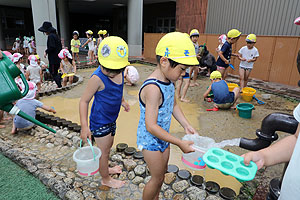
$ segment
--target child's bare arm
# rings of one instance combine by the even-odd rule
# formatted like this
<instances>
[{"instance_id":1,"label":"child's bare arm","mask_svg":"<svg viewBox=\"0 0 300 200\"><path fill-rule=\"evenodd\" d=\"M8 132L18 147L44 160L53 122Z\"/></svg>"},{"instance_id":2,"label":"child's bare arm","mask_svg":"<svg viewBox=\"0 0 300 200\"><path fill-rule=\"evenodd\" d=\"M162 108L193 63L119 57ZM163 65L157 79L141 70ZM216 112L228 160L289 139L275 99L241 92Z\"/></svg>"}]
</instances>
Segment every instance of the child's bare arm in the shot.
<instances>
[{"instance_id":1,"label":"child's bare arm","mask_svg":"<svg viewBox=\"0 0 300 200\"><path fill-rule=\"evenodd\" d=\"M104 85L100 78L94 75L95 76L92 76L88 82L88 84L85 91L82 96L79 103L79 109L81 128L82 126L81 133L81 138L85 141L86 141L87 137L91 140L91 134L88 125L88 106L94 94L98 91L104 88Z\"/></svg>"},{"instance_id":2,"label":"child's bare arm","mask_svg":"<svg viewBox=\"0 0 300 200\"><path fill-rule=\"evenodd\" d=\"M60 69L63 74L64 74L63 65L64 64L60 63Z\"/></svg>"},{"instance_id":3,"label":"child's bare arm","mask_svg":"<svg viewBox=\"0 0 300 200\"><path fill-rule=\"evenodd\" d=\"M83 47L88 44L88 42L91 40L89 39L81 46Z\"/></svg>"},{"instance_id":4,"label":"child's bare arm","mask_svg":"<svg viewBox=\"0 0 300 200\"><path fill-rule=\"evenodd\" d=\"M258 57L255 57L252 59L247 60L247 62L255 62L256 61Z\"/></svg>"},{"instance_id":5,"label":"child's bare arm","mask_svg":"<svg viewBox=\"0 0 300 200\"><path fill-rule=\"evenodd\" d=\"M174 118L178 121L185 130L186 134L198 134L196 130L190 125L183 113L179 105L177 104L176 99L177 98L174 98L174 102L173 113Z\"/></svg>"},{"instance_id":6,"label":"child's bare arm","mask_svg":"<svg viewBox=\"0 0 300 200\"><path fill-rule=\"evenodd\" d=\"M246 61L245 57L244 59L242 55L242 54L239 53L238 55L238 59L242 61Z\"/></svg>"},{"instance_id":7,"label":"child's bare arm","mask_svg":"<svg viewBox=\"0 0 300 200\"><path fill-rule=\"evenodd\" d=\"M51 112L55 114L56 112L54 109L46 105L43 105L41 108L49 112Z\"/></svg>"},{"instance_id":8,"label":"child's bare arm","mask_svg":"<svg viewBox=\"0 0 300 200\"><path fill-rule=\"evenodd\" d=\"M206 97L207 97L211 90L211 84L209 87L203 95L204 100Z\"/></svg>"},{"instance_id":9,"label":"child's bare arm","mask_svg":"<svg viewBox=\"0 0 300 200\"><path fill-rule=\"evenodd\" d=\"M123 95L122 100L122 104L121 104L125 111L128 112L130 111L130 106L125 100Z\"/></svg>"},{"instance_id":10,"label":"child's bare arm","mask_svg":"<svg viewBox=\"0 0 300 200\"><path fill-rule=\"evenodd\" d=\"M28 80L29 80L30 73L29 70L27 70L25 76L27 81Z\"/></svg>"},{"instance_id":11,"label":"child's bare arm","mask_svg":"<svg viewBox=\"0 0 300 200\"><path fill-rule=\"evenodd\" d=\"M227 64L229 64L229 62L224 56L222 51L219 51L218 54L221 59Z\"/></svg>"},{"instance_id":12,"label":"child's bare arm","mask_svg":"<svg viewBox=\"0 0 300 200\"><path fill-rule=\"evenodd\" d=\"M165 141L176 145L181 148L182 151L186 153L194 151L193 150L189 145L188 141L183 141L173 136L157 124L158 113L159 105L161 101L161 93L158 87L154 85L148 85L143 89L142 94L143 92L142 96L144 96L144 101L146 109L145 114L145 122L147 131L148 131L155 136L160 139Z\"/></svg>"}]
</instances>

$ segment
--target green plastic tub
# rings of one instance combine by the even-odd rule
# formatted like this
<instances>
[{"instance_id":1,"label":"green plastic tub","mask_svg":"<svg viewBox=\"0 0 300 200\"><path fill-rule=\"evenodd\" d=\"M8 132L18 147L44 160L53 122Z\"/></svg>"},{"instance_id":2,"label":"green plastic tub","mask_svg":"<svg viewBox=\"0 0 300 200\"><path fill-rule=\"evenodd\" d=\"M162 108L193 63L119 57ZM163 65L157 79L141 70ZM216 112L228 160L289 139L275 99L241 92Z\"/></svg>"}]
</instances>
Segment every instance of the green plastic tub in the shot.
<instances>
[{"instance_id":1,"label":"green plastic tub","mask_svg":"<svg viewBox=\"0 0 300 200\"><path fill-rule=\"evenodd\" d=\"M252 111L254 107L252 104L248 103L241 103L237 105L237 108L239 112L239 116L243 118L250 119L252 116Z\"/></svg>"}]
</instances>

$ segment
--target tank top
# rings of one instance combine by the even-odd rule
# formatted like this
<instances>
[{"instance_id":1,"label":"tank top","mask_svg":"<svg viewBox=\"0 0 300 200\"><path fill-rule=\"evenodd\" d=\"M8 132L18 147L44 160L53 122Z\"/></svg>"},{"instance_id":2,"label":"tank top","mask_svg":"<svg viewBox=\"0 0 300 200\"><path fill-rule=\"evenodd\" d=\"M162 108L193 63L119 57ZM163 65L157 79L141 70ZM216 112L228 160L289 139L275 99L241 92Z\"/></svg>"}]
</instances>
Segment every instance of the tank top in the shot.
<instances>
[{"instance_id":1,"label":"tank top","mask_svg":"<svg viewBox=\"0 0 300 200\"><path fill-rule=\"evenodd\" d=\"M61 60L63 67L64 72L67 73L72 73L73 71L73 65L69 62L65 63L67 62L64 62L64 60Z\"/></svg>"},{"instance_id":2,"label":"tank top","mask_svg":"<svg viewBox=\"0 0 300 200\"><path fill-rule=\"evenodd\" d=\"M94 94L94 99L91 110L90 119L90 130L92 131L96 130L105 125L108 124L115 122L118 116L120 109L122 101L123 94L124 74L122 73L123 80L121 84L117 84L113 82L110 78L103 74L101 70L101 69L100 65L92 75L96 75L97 76L101 79L105 86L104 90L98 91Z\"/></svg>"},{"instance_id":3,"label":"tank top","mask_svg":"<svg viewBox=\"0 0 300 200\"><path fill-rule=\"evenodd\" d=\"M214 82L211 87L211 88L214 95L214 101L216 104L220 104L229 103L233 102L234 98L235 97L230 94L228 86L224 80L220 80L222 81Z\"/></svg>"},{"instance_id":4,"label":"tank top","mask_svg":"<svg viewBox=\"0 0 300 200\"><path fill-rule=\"evenodd\" d=\"M160 145L160 139L153 135L149 132L147 131L145 121L145 105L142 101L140 95L142 90L146 85L153 84L157 86L159 88L162 95L162 103L159 107L157 121L157 125L158 125L166 131L169 132L173 110L174 102L174 96L175 88L173 83L171 82L167 83L156 79L147 79L143 84L140 90L139 95L140 117L140 118L137 131L137 145L139 148L153 145L154 146Z\"/></svg>"}]
</instances>

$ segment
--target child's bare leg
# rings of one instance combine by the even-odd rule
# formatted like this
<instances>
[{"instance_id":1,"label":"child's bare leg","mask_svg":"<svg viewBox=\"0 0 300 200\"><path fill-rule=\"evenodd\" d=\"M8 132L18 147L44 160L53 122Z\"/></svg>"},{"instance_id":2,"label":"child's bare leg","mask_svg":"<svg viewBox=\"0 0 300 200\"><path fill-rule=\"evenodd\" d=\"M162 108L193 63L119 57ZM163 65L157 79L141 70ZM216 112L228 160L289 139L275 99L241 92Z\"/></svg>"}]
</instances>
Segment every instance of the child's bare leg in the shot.
<instances>
[{"instance_id":1,"label":"child's bare leg","mask_svg":"<svg viewBox=\"0 0 300 200\"><path fill-rule=\"evenodd\" d=\"M89 62L86 64L90 64L88 65L92 64L92 63L91 59L92 61L91 52L89 49L88 54L89 58Z\"/></svg>"},{"instance_id":2,"label":"child's bare leg","mask_svg":"<svg viewBox=\"0 0 300 200\"><path fill-rule=\"evenodd\" d=\"M228 72L227 68L225 68L224 71L223 80L225 80L227 76Z\"/></svg>"},{"instance_id":3,"label":"child's bare leg","mask_svg":"<svg viewBox=\"0 0 300 200\"><path fill-rule=\"evenodd\" d=\"M190 79L189 78L185 78L184 80L183 78L184 85L181 98L180 100L183 102L189 102L191 101L185 98L186 96L186 94L190 84Z\"/></svg>"},{"instance_id":4,"label":"child's bare leg","mask_svg":"<svg viewBox=\"0 0 300 200\"><path fill-rule=\"evenodd\" d=\"M245 70L245 76L244 83L244 87L247 87L248 80L251 70Z\"/></svg>"},{"instance_id":5,"label":"child's bare leg","mask_svg":"<svg viewBox=\"0 0 300 200\"><path fill-rule=\"evenodd\" d=\"M243 89L244 88L244 84L245 70L241 68L239 69L240 83L240 88Z\"/></svg>"},{"instance_id":6,"label":"child's bare leg","mask_svg":"<svg viewBox=\"0 0 300 200\"><path fill-rule=\"evenodd\" d=\"M184 78L180 77L177 82L176 90L176 94L177 98L181 98L181 94L179 93L181 93L181 89L183 81L183 79Z\"/></svg>"},{"instance_id":7,"label":"child's bare leg","mask_svg":"<svg viewBox=\"0 0 300 200\"><path fill-rule=\"evenodd\" d=\"M77 63L80 63L79 57L79 53L76 53L77 59Z\"/></svg>"},{"instance_id":8,"label":"child's bare leg","mask_svg":"<svg viewBox=\"0 0 300 200\"><path fill-rule=\"evenodd\" d=\"M168 160L169 160L170 147L168 147L164 152L143 150L143 154L146 162L149 168L151 176L150 180L146 185L143 192L143 200L158 200L160 190L163 183L164 177L165 172L166 174Z\"/></svg>"},{"instance_id":9,"label":"child's bare leg","mask_svg":"<svg viewBox=\"0 0 300 200\"><path fill-rule=\"evenodd\" d=\"M41 82L39 82L35 85L37 85L37 91L40 91L41 87Z\"/></svg>"},{"instance_id":10,"label":"child's bare leg","mask_svg":"<svg viewBox=\"0 0 300 200\"><path fill-rule=\"evenodd\" d=\"M76 62L75 54L76 53L72 52L72 56L75 62Z\"/></svg>"},{"instance_id":11,"label":"child's bare leg","mask_svg":"<svg viewBox=\"0 0 300 200\"><path fill-rule=\"evenodd\" d=\"M69 84L72 84L73 82L73 76L70 76L69 79Z\"/></svg>"},{"instance_id":12,"label":"child's bare leg","mask_svg":"<svg viewBox=\"0 0 300 200\"><path fill-rule=\"evenodd\" d=\"M64 77L63 80L62 86L65 87L67 84L67 77Z\"/></svg>"},{"instance_id":13,"label":"child's bare leg","mask_svg":"<svg viewBox=\"0 0 300 200\"><path fill-rule=\"evenodd\" d=\"M232 106L230 107L232 108L236 108L236 102L240 94L240 88L237 87L233 89L234 95L234 101Z\"/></svg>"},{"instance_id":14,"label":"child's bare leg","mask_svg":"<svg viewBox=\"0 0 300 200\"><path fill-rule=\"evenodd\" d=\"M198 73L199 71L199 67L198 66L194 66L193 69L194 74L193 72L193 76L192 80L193 79L192 83L194 86L198 86L200 85L196 82L197 80Z\"/></svg>"},{"instance_id":15,"label":"child's bare leg","mask_svg":"<svg viewBox=\"0 0 300 200\"><path fill-rule=\"evenodd\" d=\"M190 67L189 77L192 78L193 73L194 69L194 67ZM194 87L196 85L193 83L194 82L190 83L190 87Z\"/></svg>"},{"instance_id":16,"label":"child's bare leg","mask_svg":"<svg viewBox=\"0 0 300 200\"><path fill-rule=\"evenodd\" d=\"M16 128L14 123L13 122L11 133L13 134L17 133L17 128Z\"/></svg>"},{"instance_id":17,"label":"child's bare leg","mask_svg":"<svg viewBox=\"0 0 300 200\"><path fill-rule=\"evenodd\" d=\"M109 174L108 162L109 158L110 150L112 146L114 138L110 133L109 135L102 137L95 138L97 145L101 150L102 154L99 160L99 171L101 175L102 179L101 184L113 188L118 188L122 187L125 183L124 181L117 180L112 178Z\"/></svg>"},{"instance_id":18,"label":"child's bare leg","mask_svg":"<svg viewBox=\"0 0 300 200\"><path fill-rule=\"evenodd\" d=\"M0 121L1 123L3 118L4 112L5 111L0 110ZM5 128L5 125L0 125L0 128Z\"/></svg>"}]
</instances>

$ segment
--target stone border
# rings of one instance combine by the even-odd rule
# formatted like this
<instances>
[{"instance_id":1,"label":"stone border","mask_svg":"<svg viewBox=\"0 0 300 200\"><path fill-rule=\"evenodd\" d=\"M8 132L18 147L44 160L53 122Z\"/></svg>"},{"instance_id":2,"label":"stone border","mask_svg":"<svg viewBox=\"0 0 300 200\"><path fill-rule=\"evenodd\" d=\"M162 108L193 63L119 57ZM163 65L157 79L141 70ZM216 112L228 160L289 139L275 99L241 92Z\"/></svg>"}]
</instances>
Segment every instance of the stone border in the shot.
<instances>
[{"instance_id":1,"label":"stone border","mask_svg":"<svg viewBox=\"0 0 300 200\"><path fill-rule=\"evenodd\" d=\"M71 89L79 84L81 84L83 81L83 77L79 76L73 76L76 77L77 81L72 83L72 85L69 85L65 87L59 88L57 88L53 90L46 91L40 92L38 93L38 97L51 96L53 94L60 93Z\"/></svg>"}]
</instances>

